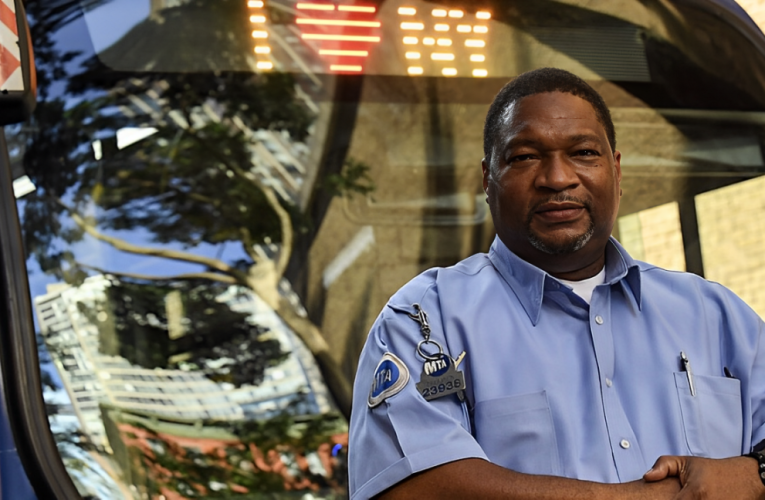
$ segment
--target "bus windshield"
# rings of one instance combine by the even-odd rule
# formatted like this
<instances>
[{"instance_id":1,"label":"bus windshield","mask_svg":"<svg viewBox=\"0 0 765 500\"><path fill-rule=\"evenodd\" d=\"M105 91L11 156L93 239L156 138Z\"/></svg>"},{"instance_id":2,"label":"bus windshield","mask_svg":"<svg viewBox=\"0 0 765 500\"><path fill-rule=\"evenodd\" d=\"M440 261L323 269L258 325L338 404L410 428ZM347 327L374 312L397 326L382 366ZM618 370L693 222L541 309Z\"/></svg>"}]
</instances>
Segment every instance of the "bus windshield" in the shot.
<instances>
[{"instance_id":1,"label":"bus windshield","mask_svg":"<svg viewBox=\"0 0 765 500\"><path fill-rule=\"evenodd\" d=\"M27 4L38 71L39 103L31 121L6 129L25 249L49 422L62 460L83 497L139 499L244 498L347 499L347 450L351 392L359 353L374 320L392 293L418 273L487 250L495 235L481 185L484 117L495 94L510 78L539 67L558 67L582 77L604 96L613 116L622 163L624 193L614 235L634 257L670 269L690 271L730 287L762 315L765 299L753 285L762 272L762 233L753 212L764 198L765 56L762 33L735 16L722 16L704 2L661 2L588 0L29 0Z\"/></svg>"}]
</instances>

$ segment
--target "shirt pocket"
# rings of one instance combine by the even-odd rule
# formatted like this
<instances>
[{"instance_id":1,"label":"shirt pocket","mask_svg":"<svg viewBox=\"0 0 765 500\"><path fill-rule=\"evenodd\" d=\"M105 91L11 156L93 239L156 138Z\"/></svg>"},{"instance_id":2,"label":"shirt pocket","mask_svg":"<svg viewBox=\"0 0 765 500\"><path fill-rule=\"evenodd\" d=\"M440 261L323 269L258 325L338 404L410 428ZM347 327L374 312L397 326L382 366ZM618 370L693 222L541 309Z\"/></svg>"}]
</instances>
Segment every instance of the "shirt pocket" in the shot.
<instances>
[{"instance_id":1,"label":"shirt pocket","mask_svg":"<svg viewBox=\"0 0 765 500\"><path fill-rule=\"evenodd\" d=\"M491 462L521 473L559 475L560 471L560 461L552 416L545 391L478 402L475 407L475 436Z\"/></svg>"},{"instance_id":2,"label":"shirt pocket","mask_svg":"<svg viewBox=\"0 0 765 500\"><path fill-rule=\"evenodd\" d=\"M741 398L740 381L734 378L693 375L693 381L696 392L695 396L691 396L687 372L675 372L674 376L688 448L692 455L714 458L723 458L741 455L743 438L743 416Z\"/></svg>"}]
</instances>

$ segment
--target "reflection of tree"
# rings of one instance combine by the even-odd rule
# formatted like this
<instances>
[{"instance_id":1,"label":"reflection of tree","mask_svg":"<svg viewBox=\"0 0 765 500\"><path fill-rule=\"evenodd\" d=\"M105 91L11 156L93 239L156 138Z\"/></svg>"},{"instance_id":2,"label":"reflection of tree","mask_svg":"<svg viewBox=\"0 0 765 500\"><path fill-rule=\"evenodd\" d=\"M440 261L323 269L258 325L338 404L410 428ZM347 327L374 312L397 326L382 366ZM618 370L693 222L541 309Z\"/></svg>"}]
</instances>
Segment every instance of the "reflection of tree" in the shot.
<instances>
[{"instance_id":1,"label":"reflection of tree","mask_svg":"<svg viewBox=\"0 0 765 500\"><path fill-rule=\"evenodd\" d=\"M24 158L24 168L39 190L26 199L23 223L27 251L38 261L42 269L72 283L80 281L90 269L120 277L144 280L199 280L247 287L258 295L295 331L313 354L336 401L345 414L349 413L351 388L317 326L298 312L278 288L289 261L296 232L305 220L292 200L283 198L252 169L253 131L265 129L286 132L294 142L305 139L313 119L306 106L296 96L293 78L283 74L241 74L216 71L192 74L117 74L105 71L96 61L89 61L85 72L68 78L69 99L48 97L49 91L42 91ZM79 261L70 248L87 235L121 252L196 265L196 271L174 276L136 275L116 269L101 270ZM46 26L56 28L75 15L69 10L47 10L33 3L30 10L41 43L43 85L59 80L64 67L55 57L55 48ZM346 175L328 180L337 193L369 190L364 168L351 164ZM202 243L215 245L234 244L240 247L245 258L231 262L189 250ZM122 150L116 147L116 131L127 126L154 127L156 134ZM122 230L148 232L154 244L136 244L113 233ZM151 95L150 110L138 116L123 112L142 97ZM221 39L216 55L221 58L242 58ZM278 251L268 255L256 252L256 245L278 242ZM215 0L197 0L191 7L216 12ZM102 146L102 158L95 160L91 146L96 138ZM240 19L246 19L244 1L236 3L242 10Z\"/></svg>"},{"instance_id":2,"label":"reflection of tree","mask_svg":"<svg viewBox=\"0 0 765 500\"><path fill-rule=\"evenodd\" d=\"M184 368L202 371L215 381L232 383L237 386L244 384L258 384L262 381L266 368L281 363L289 354L282 351L278 340L266 335L267 329L249 322L247 313L236 312L218 298L223 291L219 286L199 285L183 282L175 285L137 284L112 279L111 286L106 288L104 302L94 310L79 304L81 312L88 317L91 323L99 325L99 345L102 353L123 356L132 363L148 368ZM178 309L175 313L178 332L174 332L168 317L173 309L168 306L168 297L178 296Z\"/></svg>"},{"instance_id":3,"label":"reflection of tree","mask_svg":"<svg viewBox=\"0 0 765 500\"><path fill-rule=\"evenodd\" d=\"M355 194L367 195L371 193L375 190L375 186L368 174L370 167L364 163L348 158L344 164L342 171L338 174L329 174L326 179L325 183L331 195L351 197Z\"/></svg>"}]
</instances>

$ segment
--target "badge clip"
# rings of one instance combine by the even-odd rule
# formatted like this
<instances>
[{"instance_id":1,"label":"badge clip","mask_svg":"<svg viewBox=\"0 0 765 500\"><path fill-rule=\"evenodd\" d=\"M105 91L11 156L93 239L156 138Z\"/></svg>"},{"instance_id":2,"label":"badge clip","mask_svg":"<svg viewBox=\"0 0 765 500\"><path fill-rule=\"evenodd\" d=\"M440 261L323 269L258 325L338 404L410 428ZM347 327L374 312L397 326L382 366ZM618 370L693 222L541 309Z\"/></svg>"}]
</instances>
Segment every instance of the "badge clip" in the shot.
<instances>
[{"instance_id":1,"label":"badge clip","mask_svg":"<svg viewBox=\"0 0 765 500\"><path fill-rule=\"evenodd\" d=\"M430 338L430 328L426 312L416 302L413 306L415 310L414 314L408 314L411 318L419 323L423 338L417 345L416 353L425 360L420 380L416 385L417 389L426 400L431 401L452 394L457 394L460 401L464 401L465 380L464 373L457 369L466 356L464 350L456 360L445 354L441 345ZM429 353L425 348L429 344L436 348L438 353Z\"/></svg>"}]
</instances>

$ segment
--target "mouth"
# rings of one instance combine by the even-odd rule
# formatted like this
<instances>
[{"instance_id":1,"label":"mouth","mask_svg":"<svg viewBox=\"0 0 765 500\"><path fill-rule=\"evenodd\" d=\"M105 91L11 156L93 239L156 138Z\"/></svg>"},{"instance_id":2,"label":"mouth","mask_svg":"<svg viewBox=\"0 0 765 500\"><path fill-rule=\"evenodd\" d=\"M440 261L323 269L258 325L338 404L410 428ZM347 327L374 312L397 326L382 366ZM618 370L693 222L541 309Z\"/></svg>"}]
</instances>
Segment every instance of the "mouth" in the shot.
<instances>
[{"instance_id":1,"label":"mouth","mask_svg":"<svg viewBox=\"0 0 765 500\"><path fill-rule=\"evenodd\" d=\"M574 221L578 218L586 211L586 207L582 204L571 202L547 202L537 207L533 214L547 222L554 223L558 223Z\"/></svg>"}]
</instances>

